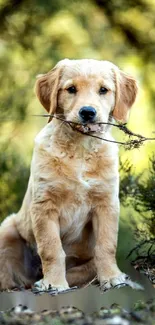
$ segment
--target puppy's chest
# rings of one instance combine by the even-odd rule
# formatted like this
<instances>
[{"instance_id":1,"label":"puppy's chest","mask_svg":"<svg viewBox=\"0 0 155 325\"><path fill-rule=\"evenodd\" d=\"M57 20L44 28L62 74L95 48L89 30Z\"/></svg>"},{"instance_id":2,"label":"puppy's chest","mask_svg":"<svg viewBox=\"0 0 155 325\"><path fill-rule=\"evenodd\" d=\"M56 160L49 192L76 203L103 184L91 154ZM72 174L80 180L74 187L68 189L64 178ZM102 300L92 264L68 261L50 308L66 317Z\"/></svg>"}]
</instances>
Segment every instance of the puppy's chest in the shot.
<instances>
[{"instance_id":1,"label":"puppy's chest","mask_svg":"<svg viewBox=\"0 0 155 325\"><path fill-rule=\"evenodd\" d=\"M69 186L77 188L79 187L84 189L88 191L92 189L98 185L98 186L102 184L104 180L104 176L106 172L106 168L104 168L104 164L103 160L102 155L98 155L95 153L89 153L91 154L86 154L81 157L75 154L76 155L68 155L64 156L61 160L57 159L56 160L57 162L55 166L57 173L57 177L61 179L62 183L66 184L66 188L69 184Z\"/></svg>"},{"instance_id":2,"label":"puppy's chest","mask_svg":"<svg viewBox=\"0 0 155 325\"><path fill-rule=\"evenodd\" d=\"M60 156L55 151L55 155L52 160L52 177L49 186L51 186L51 195L55 194L58 199L57 203L58 203L60 214L60 221L61 237L65 240L73 240L79 237L82 230L89 219L91 209L99 202L101 197L103 197L103 193L107 191L107 186L109 186L109 181L107 178L109 171L110 164L108 158L108 164L106 161L106 157L99 153L94 152L81 155L75 153L74 155L65 154Z\"/></svg>"}]
</instances>

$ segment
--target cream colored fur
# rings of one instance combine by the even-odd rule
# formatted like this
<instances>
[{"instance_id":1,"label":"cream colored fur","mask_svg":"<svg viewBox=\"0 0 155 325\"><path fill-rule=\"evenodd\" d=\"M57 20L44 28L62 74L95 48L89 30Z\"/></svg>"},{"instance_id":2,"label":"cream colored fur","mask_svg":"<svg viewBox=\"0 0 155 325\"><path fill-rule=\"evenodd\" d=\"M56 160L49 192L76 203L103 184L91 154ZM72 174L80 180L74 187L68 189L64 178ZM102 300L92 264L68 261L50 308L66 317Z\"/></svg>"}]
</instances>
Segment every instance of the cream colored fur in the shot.
<instances>
[{"instance_id":1,"label":"cream colored fur","mask_svg":"<svg viewBox=\"0 0 155 325\"><path fill-rule=\"evenodd\" d=\"M1 289L11 288L18 284L28 286L33 284L35 279L27 275L24 260L24 248L26 244L36 248L42 262L43 278L37 284L40 288L45 289L50 285L61 290L69 286L86 284L96 275L101 284L108 288L125 280L125 276L117 266L115 256L116 252L119 214L119 185L118 162L118 148L116 144L93 138L79 133L63 122L53 118L36 137L31 167L31 173L27 191L21 208L19 212L8 217L2 224L0 230L0 285ZM48 112L53 113L68 121L80 122L78 113L82 106L93 106L97 112L96 122L108 122L109 116L113 116L117 121L126 122L129 111L136 97L137 89L135 80L122 72L114 65L108 61L85 60L70 60L66 59L59 62L57 66L47 74L39 76L36 85L36 92L39 99ZM109 127L104 126L102 134L97 134L107 139L112 140ZM67 88L74 85L77 89L77 94L70 94ZM101 86L108 89L108 93L100 95L99 90Z\"/></svg>"}]
</instances>

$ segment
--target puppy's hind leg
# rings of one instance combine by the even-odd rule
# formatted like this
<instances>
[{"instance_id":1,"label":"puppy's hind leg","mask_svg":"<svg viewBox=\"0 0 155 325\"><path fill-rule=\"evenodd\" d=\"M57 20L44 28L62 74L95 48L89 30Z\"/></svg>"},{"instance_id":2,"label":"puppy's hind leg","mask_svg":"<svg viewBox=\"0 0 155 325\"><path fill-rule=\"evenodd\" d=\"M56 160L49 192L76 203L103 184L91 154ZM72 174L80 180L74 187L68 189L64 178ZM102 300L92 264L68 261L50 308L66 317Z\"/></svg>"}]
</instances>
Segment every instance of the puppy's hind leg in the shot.
<instances>
[{"instance_id":1,"label":"puppy's hind leg","mask_svg":"<svg viewBox=\"0 0 155 325\"><path fill-rule=\"evenodd\" d=\"M76 286L80 287L84 285L86 285L94 279L96 278L96 270L93 258L88 261L80 265L73 267L70 268L67 272L67 280L69 284L70 287Z\"/></svg>"},{"instance_id":2,"label":"puppy's hind leg","mask_svg":"<svg viewBox=\"0 0 155 325\"><path fill-rule=\"evenodd\" d=\"M31 284L31 280L27 278L25 270L24 262L25 242L21 237L16 227L15 220L15 213L5 219L0 228L0 290L10 289L16 287L25 286L23 285L30 286Z\"/></svg>"}]
</instances>

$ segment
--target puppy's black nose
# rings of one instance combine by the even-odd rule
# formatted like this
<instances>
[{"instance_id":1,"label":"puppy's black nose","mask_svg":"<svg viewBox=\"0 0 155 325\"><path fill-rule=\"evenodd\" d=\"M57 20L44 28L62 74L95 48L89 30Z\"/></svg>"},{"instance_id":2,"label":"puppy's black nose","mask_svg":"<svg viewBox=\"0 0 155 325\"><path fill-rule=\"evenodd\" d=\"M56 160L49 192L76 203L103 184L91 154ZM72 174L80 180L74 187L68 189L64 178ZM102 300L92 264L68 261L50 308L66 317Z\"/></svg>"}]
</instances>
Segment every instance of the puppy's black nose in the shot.
<instances>
[{"instance_id":1,"label":"puppy's black nose","mask_svg":"<svg viewBox=\"0 0 155 325\"><path fill-rule=\"evenodd\" d=\"M81 108L79 112L79 115L83 123L84 122L93 122L95 118L96 114L96 112L95 108L94 108L90 106L85 106Z\"/></svg>"}]
</instances>

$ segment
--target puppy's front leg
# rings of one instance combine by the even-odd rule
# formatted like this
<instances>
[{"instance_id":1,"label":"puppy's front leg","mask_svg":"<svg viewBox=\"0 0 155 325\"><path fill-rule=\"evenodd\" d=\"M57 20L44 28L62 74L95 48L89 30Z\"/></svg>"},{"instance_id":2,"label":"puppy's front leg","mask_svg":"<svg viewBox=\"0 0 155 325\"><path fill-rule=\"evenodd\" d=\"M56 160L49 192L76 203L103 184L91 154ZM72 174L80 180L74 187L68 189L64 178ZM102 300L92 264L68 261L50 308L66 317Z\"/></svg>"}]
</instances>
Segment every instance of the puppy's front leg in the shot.
<instances>
[{"instance_id":1,"label":"puppy's front leg","mask_svg":"<svg viewBox=\"0 0 155 325\"><path fill-rule=\"evenodd\" d=\"M60 290L64 290L68 288L68 284L66 280L65 259L65 253L62 247L60 236L59 221L58 223L59 216L58 212L56 208L50 206L49 202L45 202L41 203L33 204L31 211L32 219L32 224L33 230L37 245L38 252L40 256L42 264L43 271L43 275L44 275L43 279L37 282L36 285L37 286L44 290L49 288L49 285Z\"/></svg>"},{"instance_id":2,"label":"puppy's front leg","mask_svg":"<svg viewBox=\"0 0 155 325\"><path fill-rule=\"evenodd\" d=\"M118 228L119 208L119 201L115 199L115 202L113 202L113 198L109 198L108 200L107 197L105 202L102 198L102 202L96 208L93 215L93 225L96 242L95 248L94 259L97 271L97 275L101 285L105 290L110 288L110 287L124 283L126 279L126 275L121 272L118 268L115 255L116 255L117 241Z\"/></svg>"}]
</instances>

